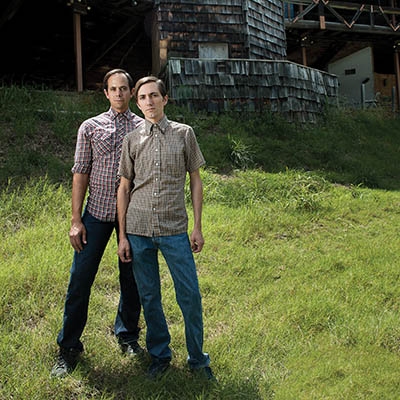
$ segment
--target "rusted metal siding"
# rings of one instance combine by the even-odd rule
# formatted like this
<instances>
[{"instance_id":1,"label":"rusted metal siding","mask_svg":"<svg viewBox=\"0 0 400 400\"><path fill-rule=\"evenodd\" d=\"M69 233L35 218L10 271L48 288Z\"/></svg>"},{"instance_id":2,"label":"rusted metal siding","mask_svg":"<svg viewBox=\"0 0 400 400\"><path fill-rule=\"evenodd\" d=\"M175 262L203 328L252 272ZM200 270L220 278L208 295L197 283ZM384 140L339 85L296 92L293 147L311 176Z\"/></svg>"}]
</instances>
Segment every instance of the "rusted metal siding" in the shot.
<instances>
[{"instance_id":1,"label":"rusted metal siding","mask_svg":"<svg viewBox=\"0 0 400 400\"><path fill-rule=\"evenodd\" d=\"M167 71L170 97L178 103L195 109L217 112L231 110L240 110L256 111L269 110L280 113L292 121L313 122L328 103L336 103L337 99L338 85L337 76L287 61L267 60L232 59L220 60L186 59L169 59Z\"/></svg>"}]
</instances>

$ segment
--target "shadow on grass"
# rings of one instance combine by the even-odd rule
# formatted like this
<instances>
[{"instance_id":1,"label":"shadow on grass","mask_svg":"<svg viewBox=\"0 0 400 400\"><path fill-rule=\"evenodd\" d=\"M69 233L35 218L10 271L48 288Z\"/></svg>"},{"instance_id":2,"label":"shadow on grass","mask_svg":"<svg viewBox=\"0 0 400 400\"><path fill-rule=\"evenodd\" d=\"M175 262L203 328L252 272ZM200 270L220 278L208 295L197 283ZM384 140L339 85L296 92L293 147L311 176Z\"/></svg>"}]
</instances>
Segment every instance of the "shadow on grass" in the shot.
<instances>
[{"instance_id":1,"label":"shadow on grass","mask_svg":"<svg viewBox=\"0 0 400 400\"><path fill-rule=\"evenodd\" d=\"M218 377L218 371L214 371L219 382L212 382L196 378L188 369L178 367L173 364L163 376L156 380L147 379L146 373L149 362L147 358L139 359L123 358L121 364L115 368L110 368L106 365L100 367L93 365L91 360L83 357L77 372L85 377L87 392L99 395L105 399L131 400L136 399L172 399L198 400L203 399L255 400L265 398L260 396L256 382L251 382L247 380L239 381Z\"/></svg>"}]
</instances>

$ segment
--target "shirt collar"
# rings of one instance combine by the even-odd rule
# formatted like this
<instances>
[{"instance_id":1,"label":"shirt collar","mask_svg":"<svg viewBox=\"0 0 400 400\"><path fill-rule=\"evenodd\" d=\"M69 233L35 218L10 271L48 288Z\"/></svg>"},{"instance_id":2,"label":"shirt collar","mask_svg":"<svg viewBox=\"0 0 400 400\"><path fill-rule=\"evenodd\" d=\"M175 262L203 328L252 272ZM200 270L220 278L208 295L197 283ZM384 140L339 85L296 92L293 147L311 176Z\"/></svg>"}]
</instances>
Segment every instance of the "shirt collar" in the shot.
<instances>
[{"instance_id":1,"label":"shirt collar","mask_svg":"<svg viewBox=\"0 0 400 400\"><path fill-rule=\"evenodd\" d=\"M114 120L119 116L121 116L127 119L127 120L131 119L131 117L132 113L130 109L128 109L124 112L123 113L119 113L112 108L110 106L109 112L111 119Z\"/></svg>"},{"instance_id":2,"label":"shirt collar","mask_svg":"<svg viewBox=\"0 0 400 400\"><path fill-rule=\"evenodd\" d=\"M150 136L152 133L153 126L157 126L162 134L165 134L166 129L168 125L168 120L166 116L164 114L164 117L156 124L154 124L146 119L145 122L145 131L148 136Z\"/></svg>"}]
</instances>

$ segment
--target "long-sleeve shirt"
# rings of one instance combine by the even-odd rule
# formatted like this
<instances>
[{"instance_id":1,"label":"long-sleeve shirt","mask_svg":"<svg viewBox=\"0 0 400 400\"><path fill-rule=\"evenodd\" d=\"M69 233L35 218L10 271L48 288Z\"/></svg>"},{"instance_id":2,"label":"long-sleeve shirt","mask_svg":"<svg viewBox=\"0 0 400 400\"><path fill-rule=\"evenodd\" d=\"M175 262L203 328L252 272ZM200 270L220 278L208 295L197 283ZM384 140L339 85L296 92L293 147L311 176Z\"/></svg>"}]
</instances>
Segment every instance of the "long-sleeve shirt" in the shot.
<instances>
[{"instance_id":1,"label":"long-sleeve shirt","mask_svg":"<svg viewBox=\"0 0 400 400\"><path fill-rule=\"evenodd\" d=\"M96 218L102 221L111 222L116 220L116 195L119 184L118 170L123 140L127 133L134 130L139 124L143 122L143 119L132 112L129 109L123 113L118 113L111 108L108 111L88 119L82 123L78 131L74 163L72 169L72 173L89 174L89 192L86 205L87 211Z\"/></svg>"}]
</instances>

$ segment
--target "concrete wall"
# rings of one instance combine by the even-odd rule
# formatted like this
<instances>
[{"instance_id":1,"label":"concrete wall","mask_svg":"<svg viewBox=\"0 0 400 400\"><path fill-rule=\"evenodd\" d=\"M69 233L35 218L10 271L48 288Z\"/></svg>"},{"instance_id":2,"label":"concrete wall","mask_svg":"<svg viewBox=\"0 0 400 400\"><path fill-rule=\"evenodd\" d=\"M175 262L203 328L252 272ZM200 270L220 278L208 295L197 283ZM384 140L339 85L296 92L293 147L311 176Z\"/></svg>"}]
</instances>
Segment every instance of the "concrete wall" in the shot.
<instances>
[{"instance_id":1,"label":"concrete wall","mask_svg":"<svg viewBox=\"0 0 400 400\"><path fill-rule=\"evenodd\" d=\"M332 63L328 67L328 72L338 76L339 86L339 96L341 100L354 106L361 106L361 90L362 82L368 81L365 84L365 100L373 100L375 96L373 62L373 53L371 47L365 47L365 48Z\"/></svg>"}]
</instances>

